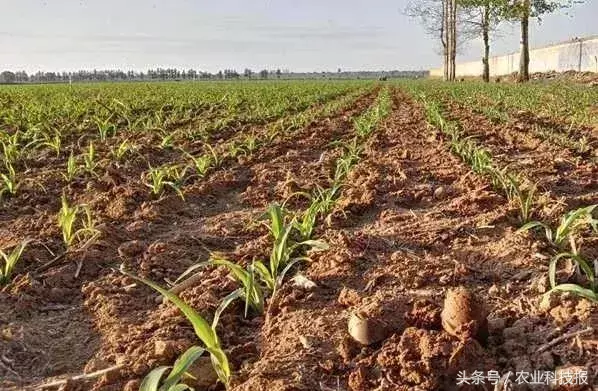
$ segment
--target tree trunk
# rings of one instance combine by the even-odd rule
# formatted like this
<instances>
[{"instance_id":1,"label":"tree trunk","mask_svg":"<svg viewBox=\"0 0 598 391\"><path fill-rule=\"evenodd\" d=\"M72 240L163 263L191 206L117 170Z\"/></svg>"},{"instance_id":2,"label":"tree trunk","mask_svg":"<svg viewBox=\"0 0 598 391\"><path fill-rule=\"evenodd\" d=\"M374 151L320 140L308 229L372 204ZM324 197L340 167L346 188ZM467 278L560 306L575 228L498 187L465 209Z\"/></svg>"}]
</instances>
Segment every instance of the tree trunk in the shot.
<instances>
[{"instance_id":1,"label":"tree trunk","mask_svg":"<svg viewBox=\"0 0 598 391\"><path fill-rule=\"evenodd\" d=\"M446 45L445 61L446 65L445 74L445 80L454 81L456 73L456 66L455 62L456 56L456 0L443 0L443 7L444 19L443 28L445 29Z\"/></svg>"},{"instance_id":2,"label":"tree trunk","mask_svg":"<svg viewBox=\"0 0 598 391\"><path fill-rule=\"evenodd\" d=\"M449 27L448 17L449 19L448 5L450 0L442 0L442 22L440 34L443 47L444 78L445 82L449 80L449 69L450 65L449 46Z\"/></svg>"},{"instance_id":3,"label":"tree trunk","mask_svg":"<svg viewBox=\"0 0 598 391\"><path fill-rule=\"evenodd\" d=\"M490 68L489 63L490 49L489 36L490 12L490 8L487 4L484 9L484 13L482 23L482 29L484 46L483 69L483 81L487 83L490 81Z\"/></svg>"},{"instance_id":4,"label":"tree trunk","mask_svg":"<svg viewBox=\"0 0 598 391\"><path fill-rule=\"evenodd\" d=\"M453 82L456 78L456 63L457 41L457 0L452 0L452 7L451 12L452 16L451 19L451 23L452 35L451 33L452 43L451 59L452 69L451 79Z\"/></svg>"},{"instance_id":5,"label":"tree trunk","mask_svg":"<svg viewBox=\"0 0 598 391\"><path fill-rule=\"evenodd\" d=\"M519 76L518 78L519 82L526 82L530 80L529 73L529 64L530 60L529 53L529 28L530 6L530 0L522 0L523 4L523 8L521 18L521 46L520 65Z\"/></svg>"}]
</instances>

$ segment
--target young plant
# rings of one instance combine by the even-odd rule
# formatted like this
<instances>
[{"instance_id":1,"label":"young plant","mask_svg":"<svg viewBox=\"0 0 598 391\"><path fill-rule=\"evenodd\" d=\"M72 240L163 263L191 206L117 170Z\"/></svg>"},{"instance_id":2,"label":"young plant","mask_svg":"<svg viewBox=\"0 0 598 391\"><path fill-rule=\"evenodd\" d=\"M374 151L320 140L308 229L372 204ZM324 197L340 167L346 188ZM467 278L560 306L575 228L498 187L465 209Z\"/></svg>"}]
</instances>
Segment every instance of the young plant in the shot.
<instances>
[{"instance_id":1,"label":"young plant","mask_svg":"<svg viewBox=\"0 0 598 391\"><path fill-rule=\"evenodd\" d=\"M193 389L181 382L187 375L187 371L205 352L204 348L197 346L193 346L188 349L177 359L172 367L166 366L161 366L152 370L143 380L138 391L176 391L191 390ZM170 372L167 377L163 380L164 375L170 368Z\"/></svg>"},{"instance_id":2,"label":"young plant","mask_svg":"<svg viewBox=\"0 0 598 391\"><path fill-rule=\"evenodd\" d=\"M239 265L221 258L213 257L209 260L192 266L188 269L177 279L176 284L189 277L200 268L207 266L224 266L231 272L234 278L242 287L232 292L227 300L224 301L228 304L231 301L240 298L244 300L245 304L245 317L247 317L250 308L254 310L257 314L262 314L264 310L264 293L261 285L256 280L255 266L251 265L246 269Z\"/></svg>"},{"instance_id":3,"label":"young plant","mask_svg":"<svg viewBox=\"0 0 598 391\"><path fill-rule=\"evenodd\" d=\"M95 161L96 154L94 145L92 141L90 141L87 153L84 154L84 166L86 171L92 174L95 174L95 168L97 167L97 163Z\"/></svg>"},{"instance_id":4,"label":"young plant","mask_svg":"<svg viewBox=\"0 0 598 391\"><path fill-rule=\"evenodd\" d=\"M50 148L56 153L56 157L59 157L62 143L61 137L59 132L55 132L53 136L53 137L46 136L44 141L40 144Z\"/></svg>"},{"instance_id":5,"label":"young plant","mask_svg":"<svg viewBox=\"0 0 598 391\"><path fill-rule=\"evenodd\" d=\"M14 269L16 265L20 259L25 248L28 242L25 241L13 248L13 249L10 253L6 253L2 250L0 250L0 258L2 259L2 263L0 266L0 286L8 283L12 275Z\"/></svg>"},{"instance_id":6,"label":"young plant","mask_svg":"<svg viewBox=\"0 0 598 391\"><path fill-rule=\"evenodd\" d=\"M556 247L562 247L567 239L571 240L572 236L581 228L589 225L596 232L598 232L598 219L593 218L592 213L598 206L598 204L576 209L578 210L571 211L561 218L561 221L558 227L554 230L548 225L539 221L533 221L526 224L521 227L517 232L522 232L537 228L543 228L547 239L550 243Z\"/></svg>"},{"instance_id":7,"label":"young plant","mask_svg":"<svg viewBox=\"0 0 598 391\"><path fill-rule=\"evenodd\" d=\"M228 156L233 159L245 152L245 151L242 145L236 142L232 142L228 147Z\"/></svg>"},{"instance_id":8,"label":"young plant","mask_svg":"<svg viewBox=\"0 0 598 391\"><path fill-rule=\"evenodd\" d=\"M183 153L191 160L194 167L198 176L201 178L205 177L205 176L211 168L219 165L218 156L214 150L209 144L205 144L209 151L209 153L204 154L198 157L194 157L191 153L183 150Z\"/></svg>"},{"instance_id":9,"label":"young plant","mask_svg":"<svg viewBox=\"0 0 598 391\"><path fill-rule=\"evenodd\" d=\"M102 119L97 116L94 117L94 121L98 129L99 137L101 142L105 142L109 136L113 135L116 129L116 126L110 122L112 118L113 114L112 113L107 119Z\"/></svg>"},{"instance_id":10,"label":"young plant","mask_svg":"<svg viewBox=\"0 0 598 391\"><path fill-rule=\"evenodd\" d=\"M127 154L133 151L133 148L129 141L129 139L125 139L114 148L112 149L111 154L116 160L121 161L122 161Z\"/></svg>"},{"instance_id":11,"label":"young plant","mask_svg":"<svg viewBox=\"0 0 598 391\"><path fill-rule=\"evenodd\" d=\"M2 157L6 166L12 165L12 163L16 161L20 158L23 148L19 142L19 133L15 132L13 135L9 135L5 134L0 140L0 144L2 145Z\"/></svg>"},{"instance_id":12,"label":"young plant","mask_svg":"<svg viewBox=\"0 0 598 391\"><path fill-rule=\"evenodd\" d=\"M508 189L506 192L509 199L514 199L518 203L520 212L520 222L523 224L529 222L532 214L532 209L534 202L535 193L537 188L536 185L526 186L515 176L511 174L506 175Z\"/></svg>"},{"instance_id":13,"label":"young plant","mask_svg":"<svg viewBox=\"0 0 598 391\"><path fill-rule=\"evenodd\" d=\"M75 156L72 150L67 161L66 166L66 173L61 173L65 180L69 183L73 181L78 174L80 170L79 164L78 166Z\"/></svg>"},{"instance_id":14,"label":"young plant","mask_svg":"<svg viewBox=\"0 0 598 391\"><path fill-rule=\"evenodd\" d=\"M325 189L318 187L311 195L303 193L298 193L306 196L310 200L310 204L307 209L302 212L297 218L293 220L295 228L299 233L303 241L311 239L317 218L326 214L331 211L336 201L336 198L341 185L335 184L330 188Z\"/></svg>"},{"instance_id":15,"label":"young plant","mask_svg":"<svg viewBox=\"0 0 598 391\"><path fill-rule=\"evenodd\" d=\"M14 167L10 164L6 165L7 170L7 174L0 172L0 184L2 185L0 188L0 199L2 199L3 195L7 194L10 196L15 196L18 190L20 184L18 181L16 173Z\"/></svg>"},{"instance_id":16,"label":"young plant","mask_svg":"<svg viewBox=\"0 0 598 391\"><path fill-rule=\"evenodd\" d=\"M333 180L335 184L339 184L343 182L355 164L360 160L362 151L363 151L363 146L359 144L357 138L355 138L349 143L344 143L343 146L345 150L342 156L337 159L336 163L334 176Z\"/></svg>"},{"instance_id":17,"label":"young plant","mask_svg":"<svg viewBox=\"0 0 598 391\"><path fill-rule=\"evenodd\" d=\"M285 224L284 213L282 207L277 204L272 204L269 208L267 213L270 220L269 229L274 241L270 256L268 267L261 261L254 262L255 270L266 285L272 292L272 296L274 296L278 287L282 282L287 272L297 263L303 261L310 261L309 257L301 255L306 251L311 250L320 251L328 248L324 242L317 240L305 240L298 242L293 241L291 236L296 224L294 219L289 224Z\"/></svg>"},{"instance_id":18,"label":"young plant","mask_svg":"<svg viewBox=\"0 0 598 391\"><path fill-rule=\"evenodd\" d=\"M134 275L124 270L124 265L121 265L120 271L131 278L144 284L155 290L175 305L182 312L192 325L197 336L203 344L211 357L212 364L221 382L228 388L231 376L231 371L228 359L225 352L221 347L219 338L216 332L216 326L220 316L215 316L211 325L190 306L173 293L161 287L157 284L149 280ZM181 370L189 367L191 359L196 360L199 356L199 350L195 349L193 354L190 353L188 358L181 360L180 365ZM153 378L157 377L158 383L164 371L151 372L152 377L148 383L155 384ZM183 376L181 374L177 379L175 375L171 380L174 382L168 386L171 387ZM147 389L152 391L152 388Z\"/></svg>"},{"instance_id":19,"label":"young plant","mask_svg":"<svg viewBox=\"0 0 598 391\"><path fill-rule=\"evenodd\" d=\"M66 195L63 193L61 200L61 209L58 215L58 225L61 229L64 243L67 249L71 248L76 242L80 242L84 240L90 240L99 234L99 232L95 227L95 221L94 221L89 207L77 205L73 206L69 205ZM78 218L81 211L85 212L85 218L79 220ZM80 228L76 228L79 224Z\"/></svg>"},{"instance_id":20,"label":"young plant","mask_svg":"<svg viewBox=\"0 0 598 391\"><path fill-rule=\"evenodd\" d=\"M551 291L563 291L570 292L598 303L598 286L593 268L589 264L583 257L578 254L566 252L565 253L561 253L552 258L549 267L549 279L551 286ZM589 282L590 288L586 288L577 284L557 284L556 278L557 268L557 263L561 260L566 260L567 258L576 264L585 276Z\"/></svg>"},{"instance_id":21,"label":"young plant","mask_svg":"<svg viewBox=\"0 0 598 391\"><path fill-rule=\"evenodd\" d=\"M587 136L583 135L585 136L580 137L577 143L577 151L581 154L586 154L590 149L590 143L588 140Z\"/></svg>"},{"instance_id":22,"label":"young plant","mask_svg":"<svg viewBox=\"0 0 598 391\"><path fill-rule=\"evenodd\" d=\"M144 183L150 188L153 195L159 197L163 194L166 186L172 188L184 201L184 195L181 189L185 170L181 170L175 166L170 167L166 166L155 168L150 167L150 171L146 174L149 180L149 182Z\"/></svg>"},{"instance_id":23,"label":"young plant","mask_svg":"<svg viewBox=\"0 0 598 391\"><path fill-rule=\"evenodd\" d=\"M162 133L161 137L160 148L163 149L168 149L173 148L174 144L174 137L176 136L176 132L171 132L173 133Z\"/></svg>"},{"instance_id":24,"label":"young plant","mask_svg":"<svg viewBox=\"0 0 598 391\"><path fill-rule=\"evenodd\" d=\"M244 140L243 143L243 147L246 152L246 153L251 154L255 151L256 151L258 147L257 144L257 138L253 135L247 135Z\"/></svg>"}]
</instances>

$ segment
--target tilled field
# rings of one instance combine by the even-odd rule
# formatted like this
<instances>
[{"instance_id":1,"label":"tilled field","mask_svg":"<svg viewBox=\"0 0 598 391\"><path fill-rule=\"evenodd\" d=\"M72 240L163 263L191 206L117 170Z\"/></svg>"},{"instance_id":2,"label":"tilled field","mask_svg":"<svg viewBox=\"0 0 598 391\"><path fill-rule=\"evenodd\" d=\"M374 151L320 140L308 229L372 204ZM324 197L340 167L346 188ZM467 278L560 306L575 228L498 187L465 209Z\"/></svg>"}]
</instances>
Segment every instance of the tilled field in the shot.
<instances>
[{"instance_id":1,"label":"tilled field","mask_svg":"<svg viewBox=\"0 0 598 391\"><path fill-rule=\"evenodd\" d=\"M545 238L542 230L521 232L521 205L464 154L455 153L450 136L430 120L429 109L402 85L384 84L347 92L308 107L298 124L278 130L276 119L224 128L205 142L184 146L207 155L226 156L200 178L193 178L178 190L151 197L141 180L147 167L146 160L132 158L121 165L107 162L99 175L69 183L69 199L93 211L97 235L66 252L61 248L56 216L64 189L58 183L61 174L50 166L29 164L27 172L45 191L31 190L2 201L0 229L2 249L31 237L11 281L0 290L0 389L137 390L146 374L161 365L171 365L191 345L202 345L189 321L172 303L161 300L155 291L117 270L121 264L129 272L167 286L192 265L215 258L229 260L250 270L254 261L271 259L274 239L267 212L272 205L281 205L285 224L302 221L318 194L330 194L329 205L314 216L313 230L306 236L295 226L288 239L299 244L289 256L305 258L290 266L273 293L264 287L264 310L246 309L242 296L223 311L215 329L231 367L230 390L398 390L507 389L489 384L456 385L462 373L497 371L501 375L537 371L574 370L587 372L588 389L598 382L598 309L591 297L550 291L549 260L570 244L577 258L598 259L598 237L581 219L559 247ZM598 203L598 168L589 155L551 144L522 125L499 125L457 103L446 101L444 118L457 126L464 139L474 134L477 145L486 149L495 167L521 173L535 186L530 218L555 226L566 212ZM173 285L180 298L210 322L223 300L240 286L227 267L201 267L192 284ZM199 390L224 390L206 357L194 363L185 383ZM558 280L589 289L587 269L577 270L571 256L558 264ZM156 148L150 134L138 143L154 166L171 162L177 153ZM250 152L231 156L229 146L249 135L262 142Z\"/></svg>"}]
</instances>

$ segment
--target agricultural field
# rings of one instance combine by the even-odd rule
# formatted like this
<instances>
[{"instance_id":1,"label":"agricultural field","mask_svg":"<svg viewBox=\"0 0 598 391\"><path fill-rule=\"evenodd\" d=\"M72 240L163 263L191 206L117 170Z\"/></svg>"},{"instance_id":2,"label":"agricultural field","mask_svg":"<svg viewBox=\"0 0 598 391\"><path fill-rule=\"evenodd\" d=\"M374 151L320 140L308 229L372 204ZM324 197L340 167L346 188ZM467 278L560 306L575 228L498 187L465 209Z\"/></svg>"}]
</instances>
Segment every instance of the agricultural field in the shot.
<instances>
[{"instance_id":1,"label":"agricultural field","mask_svg":"<svg viewBox=\"0 0 598 391\"><path fill-rule=\"evenodd\" d=\"M174 391L185 390L286 391L507 389L499 385L456 386L460 378L478 371L507 379L502 375L538 371L584 373L590 385L598 382L598 89L564 82L517 84L447 83L432 80L148 83L0 86L0 390Z\"/></svg>"}]
</instances>

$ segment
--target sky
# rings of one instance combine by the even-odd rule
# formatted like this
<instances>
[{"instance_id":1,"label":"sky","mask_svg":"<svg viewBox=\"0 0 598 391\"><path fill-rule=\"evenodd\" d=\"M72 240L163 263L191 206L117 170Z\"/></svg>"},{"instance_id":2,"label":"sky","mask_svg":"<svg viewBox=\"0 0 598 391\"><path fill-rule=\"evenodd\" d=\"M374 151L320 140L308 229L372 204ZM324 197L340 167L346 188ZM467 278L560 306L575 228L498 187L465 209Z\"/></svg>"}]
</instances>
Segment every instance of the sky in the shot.
<instances>
[{"instance_id":1,"label":"sky","mask_svg":"<svg viewBox=\"0 0 598 391\"><path fill-rule=\"evenodd\" d=\"M406 0L144 0L0 0L0 70L55 71L86 69L108 69L141 70L158 67L192 68L212 72L222 69L289 69L293 71L380 70L420 70L438 66L441 60L437 41L427 35L418 22L404 15ZM531 33L532 46L544 45L577 37L598 34L598 0L587 0L585 4L577 6L566 14L562 12L545 17L541 24L533 23ZM492 48L494 55L516 51L519 45L517 25L504 25ZM481 59L481 44L473 41L463 49L458 61Z\"/></svg>"}]
</instances>

